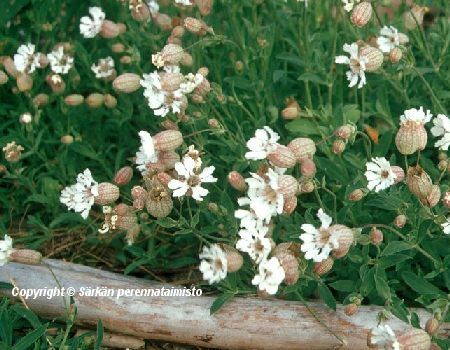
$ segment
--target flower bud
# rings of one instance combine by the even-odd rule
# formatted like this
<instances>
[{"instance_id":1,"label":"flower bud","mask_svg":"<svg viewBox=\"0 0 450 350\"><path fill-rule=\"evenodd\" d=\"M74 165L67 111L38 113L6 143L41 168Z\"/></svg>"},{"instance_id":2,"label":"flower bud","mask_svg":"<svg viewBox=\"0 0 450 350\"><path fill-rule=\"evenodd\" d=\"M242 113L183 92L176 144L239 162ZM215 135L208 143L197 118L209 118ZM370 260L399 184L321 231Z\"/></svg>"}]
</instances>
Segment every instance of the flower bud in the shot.
<instances>
[{"instance_id":1,"label":"flower bud","mask_svg":"<svg viewBox=\"0 0 450 350\"><path fill-rule=\"evenodd\" d=\"M384 236L381 230L380 230L375 227L373 227L370 232L369 237L370 235L370 240L373 245L378 245L382 243L384 238Z\"/></svg>"},{"instance_id":2,"label":"flower bud","mask_svg":"<svg viewBox=\"0 0 450 350\"><path fill-rule=\"evenodd\" d=\"M409 167L407 173L407 185L410 191L420 199L426 198L430 194L432 190L433 185L431 179L427 173L418 165L414 167Z\"/></svg>"},{"instance_id":3,"label":"flower bud","mask_svg":"<svg viewBox=\"0 0 450 350\"><path fill-rule=\"evenodd\" d=\"M431 207L429 208L436 206L440 199L441 193L440 189L438 185L432 185L430 193L425 197L427 198L422 198L420 199L422 203L426 206Z\"/></svg>"},{"instance_id":4,"label":"flower bud","mask_svg":"<svg viewBox=\"0 0 450 350\"><path fill-rule=\"evenodd\" d=\"M316 167L314 161L308 158L306 158L302 160L300 164L300 170L302 175L307 178L313 178L316 172Z\"/></svg>"},{"instance_id":5,"label":"flower bud","mask_svg":"<svg viewBox=\"0 0 450 350\"><path fill-rule=\"evenodd\" d=\"M133 176L133 169L129 166L125 166L118 170L115 175L114 179L114 183L118 185L118 186L122 186L128 184L132 178Z\"/></svg>"},{"instance_id":6,"label":"flower bud","mask_svg":"<svg viewBox=\"0 0 450 350\"><path fill-rule=\"evenodd\" d=\"M447 160L440 160L438 164L438 168L440 171L444 171L448 168L448 164Z\"/></svg>"},{"instance_id":7,"label":"flower bud","mask_svg":"<svg viewBox=\"0 0 450 350\"><path fill-rule=\"evenodd\" d=\"M34 250L26 249L13 249L10 254L9 257L10 261L31 265L39 265L41 262L42 258L42 254L39 252Z\"/></svg>"},{"instance_id":8,"label":"flower bud","mask_svg":"<svg viewBox=\"0 0 450 350\"><path fill-rule=\"evenodd\" d=\"M344 140L348 140L356 131L356 129L353 125L349 124L346 124L341 126L335 131L335 135L340 138Z\"/></svg>"},{"instance_id":9,"label":"flower bud","mask_svg":"<svg viewBox=\"0 0 450 350\"><path fill-rule=\"evenodd\" d=\"M361 189L354 189L348 196L348 200L351 201L355 202L359 201L365 196L365 192Z\"/></svg>"},{"instance_id":10,"label":"flower bud","mask_svg":"<svg viewBox=\"0 0 450 350\"><path fill-rule=\"evenodd\" d=\"M267 156L267 159L274 165L278 167L285 168L290 168L294 166L295 166L297 160L293 152L287 147L282 145L278 145L276 149Z\"/></svg>"},{"instance_id":11,"label":"flower bud","mask_svg":"<svg viewBox=\"0 0 450 350\"><path fill-rule=\"evenodd\" d=\"M19 71L16 68L14 62L10 56L4 58L2 63L5 70L8 74L10 76L14 78L15 78L19 75Z\"/></svg>"},{"instance_id":12,"label":"flower bud","mask_svg":"<svg viewBox=\"0 0 450 350\"><path fill-rule=\"evenodd\" d=\"M132 56L126 55L125 55L121 57L119 61L123 64L131 64L133 61L131 57Z\"/></svg>"},{"instance_id":13,"label":"flower bud","mask_svg":"<svg viewBox=\"0 0 450 350\"><path fill-rule=\"evenodd\" d=\"M46 79L47 83L55 94L60 94L64 92L66 86L60 75L56 74L51 74L46 77Z\"/></svg>"},{"instance_id":14,"label":"flower bud","mask_svg":"<svg viewBox=\"0 0 450 350\"><path fill-rule=\"evenodd\" d=\"M63 136L62 136L60 140L62 144L68 145L69 144L73 143L74 139L72 135L65 135Z\"/></svg>"},{"instance_id":15,"label":"flower bud","mask_svg":"<svg viewBox=\"0 0 450 350\"><path fill-rule=\"evenodd\" d=\"M20 73L17 77L16 83L17 83L18 90L22 92L31 90L33 86L33 81L31 77L27 74L23 73Z\"/></svg>"},{"instance_id":16,"label":"flower bud","mask_svg":"<svg viewBox=\"0 0 450 350\"><path fill-rule=\"evenodd\" d=\"M156 218L160 218L167 217L171 212L173 208L173 202L169 192L167 188L160 183L158 180L152 182L146 198L146 202L145 206L149 214Z\"/></svg>"},{"instance_id":17,"label":"flower bud","mask_svg":"<svg viewBox=\"0 0 450 350\"><path fill-rule=\"evenodd\" d=\"M125 47L124 44L120 43L116 43L111 46L111 50L115 53L122 53L125 51Z\"/></svg>"},{"instance_id":18,"label":"flower bud","mask_svg":"<svg viewBox=\"0 0 450 350\"><path fill-rule=\"evenodd\" d=\"M354 303L349 303L351 304L346 305L344 309L344 313L348 316L351 316L357 313L358 309L358 305Z\"/></svg>"},{"instance_id":19,"label":"flower bud","mask_svg":"<svg viewBox=\"0 0 450 350\"><path fill-rule=\"evenodd\" d=\"M429 350L431 346L431 339L429 335L425 331L421 329L414 328L404 332L397 336L397 340L402 350Z\"/></svg>"},{"instance_id":20,"label":"flower bud","mask_svg":"<svg viewBox=\"0 0 450 350\"><path fill-rule=\"evenodd\" d=\"M109 20L104 20L102 24L101 29L99 34L104 38L113 38L117 37L120 33L120 27L115 23Z\"/></svg>"},{"instance_id":21,"label":"flower bud","mask_svg":"<svg viewBox=\"0 0 450 350\"><path fill-rule=\"evenodd\" d=\"M290 215L294 212L297 206L298 200L296 196L294 195L292 196L286 197L285 195L284 199L283 210L283 214Z\"/></svg>"},{"instance_id":22,"label":"flower bud","mask_svg":"<svg viewBox=\"0 0 450 350\"><path fill-rule=\"evenodd\" d=\"M300 193L310 193L314 191L315 187L315 185L313 181L311 180L305 180L300 183L299 182Z\"/></svg>"},{"instance_id":23,"label":"flower bud","mask_svg":"<svg viewBox=\"0 0 450 350\"><path fill-rule=\"evenodd\" d=\"M206 23L201 20L191 17L186 17L184 20L184 28L190 32L196 35L201 36L205 35L207 32L212 33L213 33L212 28L209 27Z\"/></svg>"},{"instance_id":24,"label":"flower bud","mask_svg":"<svg viewBox=\"0 0 450 350\"><path fill-rule=\"evenodd\" d=\"M401 60L403 56L403 52L402 51L399 47L396 47L390 51L389 55L389 59L391 63L396 64Z\"/></svg>"},{"instance_id":25,"label":"flower bud","mask_svg":"<svg viewBox=\"0 0 450 350\"><path fill-rule=\"evenodd\" d=\"M146 190L141 186L134 186L131 191L131 195L133 199L133 208L137 209L138 210L142 210L146 204L147 194L148 194Z\"/></svg>"},{"instance_id":26,"label":"flower bud","mask_svg":"<svg viewBox=\"0 0 450 350\"><path fill-rule=\"evenodd\" d=\"M127 93L131 93L138 90L140 87L140 76L136 74L132 73L124 73L115 78L112 84L114 89L119 92Z\"/></svg>"},{"instance_id":27,"label":"flower bud","mask_svg":"<svg viewBox=\"0 0 450 350\"><path fill-rule=\"evenodd\" d=\"M298 162L301 162L303 159L307 158L311 159L314 155L316 151L316 147L314 141L309 138L296 138L289 143L287 147L292 151L297 159Z\"/></svg>"},{"instance_id":28,"label":"flower bud","mask_svg":"<svg viewBox=\"0 0 450 350\"><path fill-rule=\"evenodd\" d=\"M127 242L128 245L132 245L134 243L140 232L140 226L137 224L135 224L127 230L126 229L126 234L125 238Z\"/></svg>"},{"instance_id":29,"label":"flower bud","mask_svg":"<svg viewBox=\"0 0 450 350\"><path fill-rule=\"evenodd\" d=\"M289 175L280 175L278 179L278 189L277 191L287 197L295 196L298 190L298 183L296 179L293 176Z\"/></svg>"},{"instance_id":30,"label":"flower bud","mask_svg":"<svg viewBox=\"0 0 450 350\"><path fill-rule=\"evenodd\" d=\"M450 209L450 192L446 192L442 200L443 204L446 208Z\"/></svg>"},{"instance_id":31,"label":"flower bud","mask_svg":"<svg viewBox=\"0 0 450 350\"><path fill-rule=\"evenodd\" d=\"M0 85L2 85L6 84L8 80L8 76L7 75L4 71L0 70Z\"/></svg>"},{"instance_id":32,"label":"flower bud","mask_svg":"<svg viewBox=\"0 0 450 350\"><path fill-rule=\"evenodd\" d=\"M98 93L92 93L87 97L85 101L86 105L87 105L92 108L98 108L102 106L104 102L104 97L102 94Z\"/></svg>"},{"instance_id":33,"label":"flower bud","mask_svg":"<svg viewBox=\"0 0 450 350\"><path fill-rule=\"evenodd\" d=\"M354 25L358 27L362 27L366 25L370 20L372 16L373 9L371 3L366 1L363 1L354 7L354 8L351 15L351 20Z\"/></svg>"},{"instance_id":34,"label":"flower bud","mask_svg":"<svg viewBox=\"0 0 450 350\"><path fill-rule=\"evenodd\" d=\"M153 19L156 25L162 30L168 31L172 29L172 21L170 17L167 15L159 12L154 15Z\"/></svg>"},{"instance_id":35,"label":"flower bud","mask_svg":"<svg viewBox=\"0 0 450 350\"><path fill-rule=\"evenodd\" d=\"M225 244L220 244L221 249L225 252L227 263L227 271L230 272L235 272L239 270L242 267L243 263L243 258L242 256L235 248Z\"/></svg>"},{"instance_id":36,"label":"flower bud","mask_svg":"<svg viewBox=\"0 0 450 350\"><path fill-rule=\"evenodd\" d=\"M155 150L160 151L172 151L179 147L183 142L183 137L180 131L174 130L166 130L158 133L152 137L154 144Z\"/></svg>"},{"instance_id":37,"label":"flower bud","mask_svg":"<svg viewBox=\"0 0 450 350\"><path fill-rule=\"evenodd\" d=\"M23 113L19 118L19 122L23 124L28 124L32 122L32 115L29 113Z\"/></svg>"},{"instance_id":38,"label":"flower bud","mask_svg":"<svg viewBox=\"0 0 450 350\"><path fill-rule=\"evenodd\" d=\"M439 328L439 321L435 318L434 317L427 320L425 327L426 332L431 336L435 335L438 332Z\"/></svg>"},{"instance_id":39,"label":"flower bud","mask_svg":"<svg viewBox=\"0 0 450 350\"><path fill-rule=\"evenodd\" d=\"M404 170L401 167L397 166L391 166L391 169L393 173L394 173L396 177L395 180L395 184L402 182L404 180L405 176Z\"/></svg>"},{"instance_id":40,"label":"flower bud","mask_svg":"<svg viewBox=\"0 0 450 350\"><path fill-rule=\"evenodd\" d=\"M125 231L127 231L133 228L138 224L136 215L132 207L131 207L122 203L116 206L113 211L114 214L118 216L115 222L115 229Z\"/></svg>"},{"instance_id":41,"label":"flower bud","mask_svg":"<svg viewBox=\"0 0 450 350\"><path fill-rule=\"evenodd\" d=\"M240 192L245 192L247 189L247 185L244 178L243 177L239 172L235 171L231 171L228 175L228 181L231 186L235 189Z\"/></svg>"},{"instance_id":42,"label":"flower bud","mask_svg":"<svg viewBox=\"0 0 450 350\"><path fill-rule=\"evenodd\" d=\"M73 94L68 96L64 99L66 105L71 106L77 106L83 103L84 101L84 97L81 95L77 94Z\"/></svg>"},{"instance_id":43,"label":"flower bud","mask_svg":"<svg viewBox=\"0 0 450 350\"><path fill-rule=\"evenodd\" d=\"M426 7L422 7L418 5L414 5L409 11L405 12L403 16L404 24L406 29L411 30L416 29L417 25L422 26L423 22L424 15L427 11L428 10Z\"/></svg>"},{"instance_id":44,"label":"flower bud","mask_svg":"<svg viewBox=\"0 0 450 350\"><path fill-rule=\"evenodd\" d=\"M399 228L403 228L405 226L407 219L407 217L405 215L401 214L394 219L394 225Z\"/></svg>"},{"instance_id":45,"label":"flower bud","mask_svg":"<svg viewBox=\"0 0 450 350\"><path fill-rule=\"evenodd\" d=\"M209 15L213 6L213 0L194 0L194 2L198 8L201 15L204 16Z\"/></svg>"},{"instance_id":46,"label":"flower bud","mask_svg":"<svg viewBox=\"0 0 450 350\"><path fill-rule=\"evenodd\" d=\"M346 143L344 140L338 139L334 141L332 147L332 152L338 155L342 154L346 147Z\"/></svg>"},{"instance_id":47,"label":"flower bud","mask_svg":"<svg viewBox=\"0 0 450 350\"><path fill-rule=\"evenodd\" d=\"M289 99L286 104L286 108L282 110L281 114L284 119L288 120L292 120L298 118L300 115L301 110L300 106L296 100L294 99Z\"/></svg>"},{"instance_id":48,"label":"flower bud","mask_svg":"<svg viewBox=\"0 0 450 350\"><path fill-rule=\"evenodd\" d=\"M8 143L7 143L5 147L2 148L4 155L5 159L10 163L14 163L19 161L21 157L22 153L24 149L21 145L17 145L15 141L12 142Z\"/></svg>"},{"instance_id":49,"label":"flower bud","mask_svg":"<svg viewBox=\"0 0 450 350\"><path fill-rule=\"evenodd\" d=\"M360 48L360 56L364 57L366 61L366 71L368 72L372 72L378 70L382 65L384 60L384 56L382 51L377 48L370 46L367 45Z\"/></svg>"},{"instance_id":50,"label":"flower bud","mask_svg":"<svg viewBox=\"0 0 450 350\"><path fill-rule=\"evenodd\" d=\"M149 20L151 16L150 10L149 9L145 2L141 0L132 0L129 2L129 6L132 18L136 20L137 21L144 22Z\"/></svg>"},{"instance_id":51,"label":"flower bud","mask_svg":"<svg viewBox=\"0 0 450 350\"><path fill-rule=\"evenodd\" d=\"M320 262L316 262L314 265L314 273L319 276L321 276L329 272L332 268L334 263L334 259L330 257L328 257L328 258Z\"/></svg>"},{"instance_id":52,"label":"flower bud","mask_svg":"<svg viewBox=\"0 0 450 350\"><path fill-rule=\"evenodd\" d=\"M188 67L192 67L193 65L193 59L192 55L187 52L184 52L180 60L180 64L183 66Z\"/></svg>"},{"instance_id":53,"label":"flower bud","mask_svg":"<svg viewBox=\"0 0 450 350\"><path fill-rule=\"evenodd\" d=\"M111 183L107 182L103 182L98 185L98 196L95 197L95 201L94 202L99 205L107 205L112 203L116 201L119 197L120 193L119 188L115 185Z\"/></svg>"},{"instance_id":54,"label":"flower bud","mask_svg":"<svg viewBox=\"0 0 450 350\"><path fill-rule=\"evenodd\" d=\"M333 257L337 259L346 256L350 248L354 241L354 235L353 230L344 225L336 224L329 227L329 231L331 235L336 235L338 238L338 248L333 250Z\"/></svg>"},{"instance_id":55,"label":"flower bud","mask_svg":"<svg viewBox=\"0 0 450 350\"><path fill-rule=\"evenodd\" d=\"M180 161L180 157L176 152L172 151L161 151L159 154L159 162L162 166L162 171L173 169L176 163Z\"/></svg>"}]
</instances>

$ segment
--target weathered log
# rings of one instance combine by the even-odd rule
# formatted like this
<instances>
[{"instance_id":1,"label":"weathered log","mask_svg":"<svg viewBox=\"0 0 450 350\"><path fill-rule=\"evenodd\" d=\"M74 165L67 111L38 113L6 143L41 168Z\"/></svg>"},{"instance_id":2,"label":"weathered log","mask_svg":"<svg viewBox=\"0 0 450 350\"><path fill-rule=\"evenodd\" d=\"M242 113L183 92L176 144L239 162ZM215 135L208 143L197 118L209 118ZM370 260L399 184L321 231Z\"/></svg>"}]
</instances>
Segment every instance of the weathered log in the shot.
<instances>
[{"instance_id":1,"label":"weathered log","mask_svg":"<svg viewBox=\"0 0 450 350\"><path fill-rule=\"evenodd\" d=\"M357 314L349 317L344 314L343 307L339 306L336 313L320 303L309 303L309 306L323 323L319 322L302 303L274 299L244 298L236 298L226 305L217 313L210 317L209 310L214 298L205 296L198 297L176 296L138 296L117 298L117 290L154 289L164 287L159 283L121 275L62 261L47 259L40 265L26 265L15 263L10 263L0 268L0 282L12 283L22 290L29 289L75 288L77 292L73 297L77 308L77 324L90 328L96 327L97 320L101 319L106 330L145 339L162 340L214 348L233 349L350 349L354 350L367 349L366 338L368 330L376 325L376 314L383 309L377 306L362 306ZM43 317L57 318L65 316L67 299L60 297L47 298L39 297L35 299L29 298L24 301L30 308ZM103 286L116 292L113 296L80 296L81 287L94 289ZM401 331L409 326L394 318L388 324L396 331ZM423 323L431 316L425 310L414 309ZM449 335L450 324L443 324L440 330ZM11 296L12 290L2 290L3 295ZM166 289L171 287L165 284Z\"/></svg>"}]
</instances>

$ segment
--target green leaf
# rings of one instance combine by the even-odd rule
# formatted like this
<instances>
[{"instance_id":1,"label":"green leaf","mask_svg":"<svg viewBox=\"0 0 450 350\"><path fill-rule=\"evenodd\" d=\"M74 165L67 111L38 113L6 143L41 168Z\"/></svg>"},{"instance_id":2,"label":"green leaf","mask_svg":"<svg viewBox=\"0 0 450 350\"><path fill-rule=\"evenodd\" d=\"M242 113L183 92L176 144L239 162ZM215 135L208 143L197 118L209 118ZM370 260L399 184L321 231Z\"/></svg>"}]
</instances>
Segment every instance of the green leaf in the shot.
<instances>
[{"instance_id":1,"label":"green leaf","mask_svg":"<svg viewBox=\"0 0 450 350\"><path fill-rule=\"evenodd\" d=\"M356 124L361 117L361 111L359 110L359 106L355 104L350 104L348 105L344 105L342 109L342 111L344 118L347 122L351 122Z\"/></svg>"},{"instance_id":2,"label":"green leaf","mask_svg":"<svg viewBox=\"0 0 450 350\"><path fill-rule=\"evenodd\" d=\"M445 294L432 284L421 277L409 271L402 272L402 277L406 284L415 291L420 294L425 295L440 295Z\"/></svg>"},{"instance_id":3,"label":"green leaf","mask_svg":"<svg viewBox=\"0 0 450 350\"><path fill-rule=\"evenodd\" d=\"M229 301L234 297L234 293L226 292L225 293L216 298L212 304L210 308L210 315L212 315L218 311Z\"/></svg>"},{"instance_id":4,"label":"green leaf","mask_svg":"<svg viewBox=\"0 0 450 350\"><path fill-rule=\"evenodd\" d=\"M12 350L24 350L29 349L30 346L36 343L39 338L45 333L47 326L48 325L41 325L41 326L32 331L20 339L11 349Z\"/></svg>"},{"instance_id":5,"label":"green leaf","mask_svg":"<svg viewBox=\"0 0 450 350\"><path fill-rule=\"evenodd\" d=\"M328 287L324 284L319 284L318 286L318 290L320 298L326 303L326 305L330 307L331 309L336 310L336 301L332 293Z\"/></svg>"},{"instance_id":6,"label":"green leaf","mask_svg":"<svg viewBox=\"0 0 450 350\"><path fill-rule=\"evenodd\" d=\"M392 255L394 254L402 251L411 249L411 245L409 243L401 241L394 241L392 242L391 242L386 246L381 255L381 256L385 256Z\"/></svg>"},{"instance_id":7,"label":"green leaf","mask_svg":"<svg viewBox=\"0 0 450 350\"><path fill-rule=\"evenodd\" d=\"M387 300L390 300L391 296L390 288L389 287L384 270L378 267L377 266L374 277L375 283L375 284L378 295Z\"/></svg>"},{"instance_id":8,"label":"green leaf","mask_svg":"<svg viewBox=\"0 0 450 350\"><path fill-rule=\"evenodd\" d=\"M353 292L355 289L355 281L351 280L340 280L329 284L329 286L338 291L345 292Z\"/></svg>"},{"instance_id":9,"label":"green leaf","mask_svg":"<svg viewBox=\"0 0 450 350\"><path fill-rule=\"evenodd\" d=\"M179 222L171 218L167 217L159 219L155 222L159 225L165 228L170 228L177 227L179 223Z\"/></svg>"},{"instance_id":10,"label":"green leaf","mask_svg":"<svg viewBox=\"0 0 450 350\"><path fill-rule=\"evenodd\" d=\"M102 343L104 330L103 327L102 321L100 320L98 320L97 327L96 337L94 346L94 350L99 350Z\"/></svg>"},{"instance_id":11,"label":"green leaf","mask_svg":"<svg viewBox=\"0 0 450 350\"><path fill-rule=\"evenodd\" d=\"M308 119L302 118L298 118L291 122L286 124L286 127L290 132L295 133L301 135L320 135L319 129L318 128L315 123Z\"/></svg>"},{"instance_id":12,"label":"green leaf","mask_svg":"<svg viewBox=\"0 0 450 350\"><path fill-rule=\"evenodd\" d=\"M298 78L299 81L307 81L315 83L322 85L328 86L328 84L324 79L320 78L317 74L311 73L302 73Z\"/></svg>"}]
</instances>

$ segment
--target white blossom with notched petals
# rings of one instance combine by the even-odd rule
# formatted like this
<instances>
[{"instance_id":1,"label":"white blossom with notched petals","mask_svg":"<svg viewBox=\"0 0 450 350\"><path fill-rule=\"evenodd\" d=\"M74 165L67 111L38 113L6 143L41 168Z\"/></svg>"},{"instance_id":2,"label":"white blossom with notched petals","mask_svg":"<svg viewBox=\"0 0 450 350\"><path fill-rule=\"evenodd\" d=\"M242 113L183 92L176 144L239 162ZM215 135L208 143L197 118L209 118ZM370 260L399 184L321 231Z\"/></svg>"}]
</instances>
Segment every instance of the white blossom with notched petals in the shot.
<instances>
[{"instance_id":1,"label":"white blossom with notched petals","mask_svg":"<svg viewBox=\"0 0 450 350\"><path fill-rule=\"evenodd\" d=\"M266 237L269 229L267 226L262 226L249 229L244 228L238 231L240 238L236 244L236 248L241 251L246 253L258 264L262 261L266 259L270 253L272 249L272 241Z\"/></svg>"},{"instance_id":2,"label":"white blossom with notched petals","mask_svg":"<svg viewBox=\"0 0 450 350\"><path fill-rule=\"evenodd\" d=\"M67 74L70 69L72 68L74 59L70 56L64 53L64 49L63 46L60 46L47 55L48 59L50 63L51 69L54 73L59 74Z\"/></svg>"},{"instance_id":3,"label":"white blossom with notched petals","mask_svg":"<svg viewBox=\"0 0 450 350\"><path fill-rule=\"evenodd\" d=\"M443 137L435 143L435 147L443 150L447 151L450 145L450 120L446 115L440 114L432 120L434 125L431 129L432 136L439 137Z\"/></svg>"},{"instance_id":4,"label":"white blossom with notched petals","mask_svg":"<svg viewBox=\"0 0 450 350\"><path fill-rule=\"evenodd\" d=\"M340 64L345 64L349 66L350 70L345 73L349 82L349 87L352 87L358 84L358 88L362 88L366 83L365 71L366 67L366 59L364 56L360 56L359 51L359 46L355 43L349 44L344 44L343 51L348 53L350 57L344 56L335 56L335 63Z\"/></svg>"},{"instance_id":5,"label":"white blossom with notched petals","mask_svg":"<svg viewBox=\"0 0 450 350\"><path fill-rule=\"evenodd\" d=\"M392 50L400 45L400 37L398 31L395 27L391 26L387 27L388 26L384 26L380 31L380 37L377 38L377 43L379 48L382 52L387 53L391 52Z\"/></svg>"},{"instance_id":6,"label":"white blossom with notched petals","mask_svg":"<svg viewBox=\"0 0 450 350\"><path fill-rule=\"evenodd\" d=\"M379 325L375 328L371 329L371 333L370 339L371 345L376 345L378 349L400 350L400 345L393 331L390 326L386 325Z\"/></svg>"},{"instance_id":7,"label":"white blossom with notched petals","mask_svg":"<svg viewBox=\"0 0 450 350\"><path fill-rule=\"evenodd\" d=\"M14 56L14 65L17 71L24 73L29 73L29 74L33 73L36 69L40 67L39 59L42 54L38 53L35 53L35 45L29 43L25 45L25 44L19 46L17 52Z\"/></svg>"},{"instance_id":8,"label":"white blossom with notched petals","mask_svg":"<svg viewBox=\"0 0 450 350\"><path fill-rule=\"evenodd\" d=\"M249 151L245 155L245 159L256 160L261 160L266 158L268 154L272 152L276 149L278 145L279 135L275 132L269 127L266 125L263 129L259 129L255 131L255 136L250 139L246 144Z\"/></svg>"},{"instance_id":9,"label":"white blossom with notched petals","mask_svg":"<svg viewBox=\"0 0 450 350\"><path fill-rule=\"evenodd\" d=\"M93 38L100 32L103 22L105 19L105 14L100 7L90 7L89 12L90 16L85 16L80 19L80 26L79 24L80 33L86 38Z\"/></svg>"},{"instance_id":10,"label":"white blossom with notched petals","mask_svg":"<svg viewBox=\"0 0 450 350\"><path fill-rule=\"evenodd\" d=\"M376 157L371 159L371 161L366 163L367 172L366 170L365 175L368 182L368 189L378 192L387 188L391 186L395 183L396 175L393 171L389 162L383 157Z\"/></svg>"},{"instance_id":11,"label":"white blossom with notched petals","mask_svg":"<svg viewBox=\"0 0 450 350\"><path fill-rule=\"evenodd\" d=\"M9 260L10 255L13 250L13 242L11 237L5 234L4 239L0 241L0 266L4 266Z\"/></svg>"},{"instance_id":12,"label":"white blossom with notched petals","mask_svg":"<svg viewBox=\"0 0 450 350\"><path fill-rule=\"evenodd\" d=\"M115 72L114 68L115 68L114 60L110 57L108 55L108 57L100 59L99 59L97 63L92 65L91 69L94 73L96 78L107 78L111 77L114 73Z\"/></svg>"},{"instance_id":13,"label":"white blossom with notched petals","mask_svg":"<svg viewBox=\"0 0 450 350\"><path fill-rule=\"evenodd\" d=\"M207 281L210 284L216 283L226 278L227 274L227 260L225 252L221 249L219 245L214 244L209 247L204 246L202 251L199 256L200 259L202 259L199 268L203 275L203 279Z\"/></svg>"},{"instance_id":14,"label":"white blossom with notched petals","mask_svg":"<svg viewBox=\"0 0 450 350\"><path fill-rule=\"evenodd\" d=\"M450 234L450 218L448 218L447 217L446 222L442 223L441 226L443 230L444 233L446 234Z\"/></svg>"},{"instance_id":15,"label":"white blossom with notched petals","mask_svg":"<svg viewBox=\"0 0 450 350\"><path fill-rule=\"evenodd\" d=\"M142 175L146 175L148 172L148 164L158 163L158 156L156 151L154 147L154 143L152 138L150 134L146 131L140 131L139 134L141 141L141 146L136 154L136 158L135 162L139 171L140 171Z\"/></svg>"},{"instance_id":16,"label":"white blossom with notched petals","mask_svg":"<svg viewBox=\"0 0 450 350\"><path fill-rule=\"evenodd\" d=\"M259 264L258 269L258 274L256 274L251 283L258 286L259 290L265 291L269 294L273 295L277 293L279 286L283 281L285 277L285 272L279 261L276 257L273 257L268 260L264 260Z\"/></svg>"},{"instance_id":17,"label":"white blossom with notched petals","mask_svg":"<svg viewBox=\"0 0 450 350\"><path fill-rule=\"evenodd\" d=\"M412 108L404 111L404 114L400 116L400 123L404 123L408 121L412 121L417 123L424 124L430 121L432 117L432 115L429 110L424 111L423 106L418 109Z\"/></svg>"}]
</instances>

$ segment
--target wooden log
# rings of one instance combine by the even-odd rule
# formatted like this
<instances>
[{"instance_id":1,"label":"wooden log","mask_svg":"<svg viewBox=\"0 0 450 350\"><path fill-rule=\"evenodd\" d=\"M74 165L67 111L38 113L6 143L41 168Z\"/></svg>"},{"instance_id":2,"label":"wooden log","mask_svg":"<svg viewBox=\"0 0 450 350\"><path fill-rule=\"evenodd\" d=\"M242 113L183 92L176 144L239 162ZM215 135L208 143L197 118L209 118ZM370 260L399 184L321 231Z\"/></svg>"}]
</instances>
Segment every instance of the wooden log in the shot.
<instances>
[{"instance_id":1,"label":"wooden log","mask_svg":"<svg viewBox=\"0 0 450 350\"><path fill-rule=\"evenodd\" d=\"M95 328L98 319L102 320L105 330L115 333L121 333L139 338L169 341L213 348L232 349L303 349L307 350L324 349L367 349L366 338L368 330L376 325L376 314L383 309L377 306L362 306L357 314L349 317L344 314L343 307L339 305L336 313L320 303L309 303L310 307L321 321L328 326L331 332L318 321L305 306L297 302L274 299L244 298L236 298L226 305L217 313L210 317L209 310L214 298L205 296L198 297L178 296L124 296L117 298L117 291L127 289L131 291L145 289L170 288L171 286L108 272L97 269L56 260L47 259L40 265L25 265L17 263L9 263L0 268L0 281L14 284L23 291L29 288L47 290L60 287L73 288L78 292L73 296L77 309L77 324L90 328ZM51 318L66 317L66 307L63 297L25 299L26 304L39 315ZM115 291L113 296L91 296L81 295L82 288L94 289L98 288ZM402 331L409 326L403 322L394 318L388 322L394 331ZM414 309L423 323L431 316L423 309ZM449 335L450 324L443 324L440 330ZM12 296L12 290L2 290L3 295Z\"/></svg>"}]
</instances>

